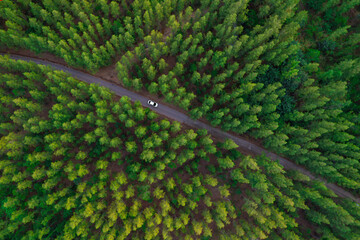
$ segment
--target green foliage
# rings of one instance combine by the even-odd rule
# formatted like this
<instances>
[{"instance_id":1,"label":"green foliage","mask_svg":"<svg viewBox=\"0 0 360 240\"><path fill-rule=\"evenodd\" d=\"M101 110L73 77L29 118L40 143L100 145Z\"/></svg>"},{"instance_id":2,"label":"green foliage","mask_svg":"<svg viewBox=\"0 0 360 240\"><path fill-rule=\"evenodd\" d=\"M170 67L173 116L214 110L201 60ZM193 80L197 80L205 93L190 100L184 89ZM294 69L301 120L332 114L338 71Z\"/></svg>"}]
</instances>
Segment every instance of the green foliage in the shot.
<instances>
[{"instance_id":1,"label":"green foliage","mask_svg":"<svg viewBox=\"0 0 360 240\"><path fill-rule=\"evenodd\" d=\"M339 198L322 186L296 174L286 173L266 159L243 156L236 151L237 145L229 139L215 146L211 137L202 131L183 130L180 123L160 119L158 115L123 97L116 103L111 93L101 88L78 83L65 74L29 63L19 63L0 57L0 137L0 165L1 239L92 239L180 239L281 239L359 239L358 206ZM357 194L360 188L359 69L359 25L356 17L359 1L312 1L207 1L141 0L129 1L2 1L0 5L0 44L3 49L28 49L36 53L49 52L63 59L70 65L94 72L117 61L116 66L119 79L126 87L139 91L144 89L189 112L193 119L202 118L224 130L256 138L266 147L303 165L309 170Z\"/></svg>"},{"instance_id":2,"label":"green foliage","mask_svg":"<svg viewBox=\"0 0 360 240\"><path fill-rule=\"evenodd\" d=\"M324 0L318 0L320 1L312 0L306 0L305 2L307 7L315 11L316 11L320 10L324 2Z\"/></svg>"}]
</instances>

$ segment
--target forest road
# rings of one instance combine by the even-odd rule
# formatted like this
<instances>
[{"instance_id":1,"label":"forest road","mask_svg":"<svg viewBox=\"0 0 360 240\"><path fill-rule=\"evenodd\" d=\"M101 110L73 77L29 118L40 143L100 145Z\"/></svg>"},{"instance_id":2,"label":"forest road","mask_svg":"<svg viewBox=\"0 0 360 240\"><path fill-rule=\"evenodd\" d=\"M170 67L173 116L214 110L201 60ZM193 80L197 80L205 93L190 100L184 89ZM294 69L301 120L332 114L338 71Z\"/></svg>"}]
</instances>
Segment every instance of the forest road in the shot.
<instances>
[{"instance_id":1,"label":"forest road","mask_svg":"<svg viewBox=\"0 0 360 240\"><path fill-rule=\"evenodd\" d=\"M159 104L157 108L152 107L147 104L148 98L109 82L81 71L75 70L66 66L44 60L12 54L8 54L12 59L19 60L32 61L38 64L47 65L52 67L57 70L61 70L70 74L74 77L84 82L98 84L107 88L119 96L128 96L133 101L139 100L144 107L148 107L152 110L169 118L197 129L207 129L210 134L220 139L230 138L241 148L245 148L257 155L263 154L275 161L278 160L280 164L284 166L285 169L290 170L297 170L306 175L313 180L318 180L324 182L327 187L340 197L349 198L360 204L360 199L355 197L354 195L335 184L329 183L324 179L314 175L304 168L282 157L268 151L246 140L228 133L199 121L191 119L190 117L182 113L167 106ZM6 55L1 53L1 55Z\"/></svg>"}]
</instances>

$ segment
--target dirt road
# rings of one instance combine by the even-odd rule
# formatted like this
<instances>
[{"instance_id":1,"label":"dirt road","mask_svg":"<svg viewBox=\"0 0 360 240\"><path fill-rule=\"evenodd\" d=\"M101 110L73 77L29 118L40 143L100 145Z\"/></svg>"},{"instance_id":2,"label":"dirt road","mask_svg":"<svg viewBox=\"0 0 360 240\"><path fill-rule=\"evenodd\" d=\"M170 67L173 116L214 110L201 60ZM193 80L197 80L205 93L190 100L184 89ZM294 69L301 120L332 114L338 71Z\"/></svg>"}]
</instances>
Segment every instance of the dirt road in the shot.
<instances>
[{"instance_id":1,"label":"dirt road","mask_svg":"<svg viewBox=\"0 0 360 240\"><path fill-rule=\"evenodd\" d=\"M223 139L228 138L232 139L240 148L245 148L258 155L264 154L276 162L278 160L280 164L284 166L285 169L290 169L297 170L313 179L316 179L324 182L328 188L341 197L349 198L360 204L360 199L356 197L344 189L332 183L327 183L325 179L318 177L314 175L304 168L282 157L268 151L246 140L228 133L197 120L194 120L185 114L165 105L159 104L160 105L156 108L151 107L152 110L171 119L175 120L194 128L203 129L207 129L209 133L215 137ZM11 59L30 61L40 64L52 66L54 69L63 71L69 73L74 77L84 82L98 84L107 88L119 96L128 96L133 101L139 100L144 107L150 107L147 103L148 98L109 82L97 77L95 77L87 73L70 68L66 66L51 62L34 58L16 55L10 55Z\"/></svg>"}]
</instances>

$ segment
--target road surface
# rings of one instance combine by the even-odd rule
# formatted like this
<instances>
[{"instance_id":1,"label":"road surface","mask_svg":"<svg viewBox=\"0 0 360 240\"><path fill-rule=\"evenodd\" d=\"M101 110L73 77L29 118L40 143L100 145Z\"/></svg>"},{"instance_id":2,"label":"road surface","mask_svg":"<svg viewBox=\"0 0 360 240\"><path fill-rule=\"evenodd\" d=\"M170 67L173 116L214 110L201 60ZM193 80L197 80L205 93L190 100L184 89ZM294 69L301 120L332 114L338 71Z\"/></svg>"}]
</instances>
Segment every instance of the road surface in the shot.
<instances>
[{"instance_id":1,"label":"road surface","mask_svg":"<svg viewBox=\"0 0 360 240\"><path fill-rule=\"evenodd\" d=\"M339 196L342 197L349 198L360 204L360 199L356 197L344 189L334 184L328 183L324 178L317 177L304 168L282 157L268 151L246 140L223 131L200 121L191 119L189 116L167 106L159 104L158 108L151 107L152 110L169 118L197 129L207 129L210 134L217 138L223 139L228 138L232 139L240 148L245 148L257 155L264 154L273 160L278 160L280 164L284 166L285 169L297 170L306 175L313 180L317 179L324 182L326 186ZM48 61L18 55L10 54L10 58L18 60L32 61L36 63L51 66L57 70L61 70L70 74L74 77L84 82L98 84L107 88L119 96L128 96L133 101L139 100L144 107L150 107L147 103L148 98L126 89L122 87L93 76L87 73L70 68L66 66ZM1 56L5 54L1 53Z\"/></svg>"}]
</instances>

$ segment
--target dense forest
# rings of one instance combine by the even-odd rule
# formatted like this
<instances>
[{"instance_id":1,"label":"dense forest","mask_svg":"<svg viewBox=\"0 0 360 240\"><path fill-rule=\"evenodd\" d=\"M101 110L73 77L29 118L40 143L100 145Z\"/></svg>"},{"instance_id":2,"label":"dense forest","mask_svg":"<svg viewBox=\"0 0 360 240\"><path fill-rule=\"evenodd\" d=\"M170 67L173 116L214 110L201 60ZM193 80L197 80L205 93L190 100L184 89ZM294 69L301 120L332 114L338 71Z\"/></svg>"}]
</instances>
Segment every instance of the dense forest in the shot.
<instances>
[{"instance_id":1,"label":"dense forest","mask_svg":"<svg viewBox=\"0 0 360 240\"><path fill-rule=\"evenodd\" d=\"M68 75L34 63L18 62L0 56L0 172L0 239L265 239L360 239L360 209L352 200L339 198L322 184L294 171L284 171L280 165L263 156L254 157L242 153L230 139L220 142L203 130L195 130L160 117L138 102L132 103L126 96L117 98L104 88L79 82ZM200 119L229 132L252 139L270 150L304 166L310 171L360 196L360 0L144 0L66 0L18 1L2 0L0 4L0 52L29 50L37 54L50 53L65 60L68 65L94 73L106 66L113 66L118 75L118 83L134 91L146 91L168 103L187 111L192 118Z\"/></svg>"},{"instance_id":2,"label":"dense forest","mask_svg":"<svg viewBox=\"0 0 360 240\"><path fill-rule=\"evenodd\" d=\"M11 60L0 56L1 114L6 117L0 119L0 172L0 194L1 206L0 239L213 239L311 239L315 238L356 240L360 238L360 207L351 200L337 197L320 182L312 181L298 172L283 170L281 165L263 156L253 157L241 154L232 140L217 142L204 130L185 129L177 122L172 122L161 118L148 108L144 108L137 102L131 103L127 97L117 98L104 88L79 82L66 74L35 63Z\"/></svg>"},{"instance_id":3,"label":"dense forest","mask_svg":"<svg viewBox=\"0 0 360 240\"><path fill-rule=\"evenodd\" d=\"M359 93L359 37L359 0L334 1L314 0L299 1L295 0L238 1L181 0L87 1L56 1L47 0L39 2L23 0L15 2L3 1L0 6L3 29L0 29L0 44L7 49L29 49L36 53L49 52L61 57L70 65L95 72L101 67L116 63L120 83L135 90L144 89L188 111L193 118L204 118L214 126L219 126L224 130L247 135L260 140L265 147L289 158L331 181L358 194L360 189Z\"/></svg>"}]
</instances>

